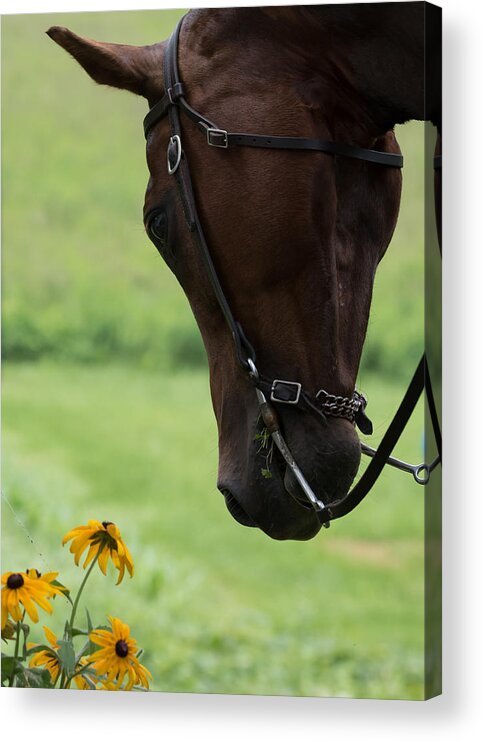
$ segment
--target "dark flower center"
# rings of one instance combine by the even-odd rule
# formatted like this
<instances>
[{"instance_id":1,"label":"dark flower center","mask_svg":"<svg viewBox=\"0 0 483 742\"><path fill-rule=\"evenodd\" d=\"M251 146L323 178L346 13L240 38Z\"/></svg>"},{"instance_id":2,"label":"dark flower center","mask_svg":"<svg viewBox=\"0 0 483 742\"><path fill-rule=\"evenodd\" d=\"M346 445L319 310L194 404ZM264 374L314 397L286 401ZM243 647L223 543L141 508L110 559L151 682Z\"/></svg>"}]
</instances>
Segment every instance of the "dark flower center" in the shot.
<instances>
[{"instance_id":1,"label":"dark flower center","mask_svg":"<svg viewBox=\"0 0 483 742\"><path fill-rule=\"evenodd\" d=\"M123 640L118 640L116 643L115 647L115 651L118 656L122 658L124 658L128 655L129 651L129 649L127 643Z\"/></svg>"},{"instance_id":2,"label":"dark flower center","mask_svg":"<svg viewBox=\"0 0 483 742\"><path fill-rule=\"evenodd\" d=\"M108 525L114 524L110 521L103 521L102 523L103 527L107 530Z\"/></svg>"},{"instance_id":3,"label":"dark flower center","mask_svg":"<svg viewBox=\"0 0 483 742\"><path fill-rule=\"evenodd\" d=\"M13 573L8 577L7 582L7 587L10 589L17 589L21 588L24 584L24 579L21 574L17 573Z\"/></svg>"}]
</instances>

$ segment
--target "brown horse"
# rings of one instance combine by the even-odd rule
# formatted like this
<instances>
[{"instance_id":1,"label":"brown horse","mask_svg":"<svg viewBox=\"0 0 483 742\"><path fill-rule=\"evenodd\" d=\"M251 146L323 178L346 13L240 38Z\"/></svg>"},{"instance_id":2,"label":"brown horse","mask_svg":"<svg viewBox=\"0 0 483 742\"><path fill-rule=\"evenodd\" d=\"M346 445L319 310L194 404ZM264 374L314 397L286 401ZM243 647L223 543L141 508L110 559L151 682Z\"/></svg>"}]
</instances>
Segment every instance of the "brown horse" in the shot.
<instances>
[{"instance_id":1,"label":"brown horse","mask_svg":"<svg viewBox=\"0 0 483 742\"><path fill-rule=\"evenodd\" d=\"M241 148L208 148L194 121L182 119L183 150L190 164L199 214L219 279L232 310L257 353L257 365L269 378L296 379L314 396L321 387L331 394L352 397L367 327L375 271L390 242L397 220L402 182L400 170L360 160L317 153ZM181 29L178 57L180 74L191 105L232 131L321 138L389 153L400 152L392 128L411 119L427 119L439 126L439 101L424 96L425 37L426 3L206 10L189 12ZM150 176L145 199L145 216L156 211L155 244L185 290L202 335L209 361L212 398L219 431L219 487L233 516L242 524L258 526L275 539L308 539L321 528L315 513L292 498L295 486L276 450L267 466L263 426L252 384L238 364L229 329L213 293L197 243L187 228L176 184L166 169L166 150L171 131L166 118L155 124L148 135L147 158ZM287 444L316 494L326 504L346 494L360 466L360 443L351 420L328 416L325 424L287 404L280 413ZM47 34L74 56L95 81L141 94L152 107L165 94L163 68L166 42L144 47L108 44L81 38L65 28L52 27Z\"/></svg>"}]
</instances>

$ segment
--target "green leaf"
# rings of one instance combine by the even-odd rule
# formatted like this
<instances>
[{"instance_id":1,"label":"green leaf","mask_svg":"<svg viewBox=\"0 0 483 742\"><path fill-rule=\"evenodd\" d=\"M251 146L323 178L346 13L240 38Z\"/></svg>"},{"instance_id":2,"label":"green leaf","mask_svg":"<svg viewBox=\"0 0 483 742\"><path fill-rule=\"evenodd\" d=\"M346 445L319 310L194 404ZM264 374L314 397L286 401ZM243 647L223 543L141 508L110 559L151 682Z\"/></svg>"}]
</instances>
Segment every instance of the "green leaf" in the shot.
<instances>
[{"instance_id":1,"label":"green leaf","mask_svg":"<svg viewBox=\"0 0 483 742\"><path fill-rule=\"evenodd\" d=\"M71 641L58 640L58 644L59 648L57 654L62 670L69 676L74 672L75 668L75 654L73 646Z\"/></svg>"},{"instance_id":2,"label":"green leaf","mask_svg":"<svg viewBox=\"0 0 483 742\"><path fill-rule=\"evenodd\" d=\"M17 676L16 685L21 687L40 688L51 688L53 687L50 674L48 670L44 668L22 668L21 672L19 672Z\"/></svg>"},{"instance_id":3,"label":"green leaf","mask_svg":"<svg viewBox=\"0 0 483 742\"><path fill-rule=\"evenodd\" d=\"M51 584L62 589L63 594L71 604L72 605L73 605L73 601L70 597L70 590L66 588L67 587L57 580L53 580ZM53 597L56 598L55 594Z\"/></svg>"},{"instance_id":4,"label":"green leaf","mask_svg":"<svg viewBox=\"0 0 483 742\"><path fill-rule=\"evenodd\" d=\"M270 470L271 469L262 468L261 471L262 476L266 479L270 479L273 476Z\"/></svg>"},{"instance_id":5,"label":"green leaf","mask_svg":"<svg viewBox=\"0 0 483 742\"><path fill-rule=\"evenodd\" d=\"M15 674L22 670L22 665L13 657L7 656L2 653L1 664L1 679L3 684L7 680L12 676L12 671Z\"/></svg>"},{"instance_id":6,"label":"green leaf","mask_svg":"<svg viewBox=\"0 0 483 742\"><path fill-rule=\"evenodd\" d=\"M24 667L19 661L12 657L2 656L2 685L12 677L12 671L15 677L15 687L49 688L53 687L51 681L50 673L44 668L34 668Z\"/></svg>"},{"instance_id":7,"label":"green leaf","mask_svg":"<svg viewBox=\"0 0 483 742\"><path fill-rule=\"evenodd\" d=\"M72 637L81 636L87 636L88 634L89 633L85 630L84 630L73 628L71 632L72 633Z\"/></svg>"},{"instance_id":8,"label":"green leaf","mask_svg":"<svg viewBox=\"0 0 483 742\"><path fill-rule=\"evenodd\" d=\"M96 651L99 648L89 639L88 646L86 652L89 655ZM93 630L93 626L91 618L89 612L86 607L87 622L88 628L88 634L90 637L90 634Z\"/></svg>"},{"instance_id":9,"label":"green leaf","mask_svg":"<svg viewBox=\"0 0 483 742\"><path fill-rule=\"evenodd\" d=\"M70 625L68 621L65 622L64 631L64 637L70 637L71 635L71 630Z\"/></svg>"},{"instance_id":10,"label":"green leaf","mask_svg":"<svg viewBox=\"0 0 483 742\"><path fill-rule=\"evenodd\" d=\"M41 644L36 644L36 645L26 650L26 656L29 656L38 652L43 651L47 651L52 654L56 656L56 653L54 649L49 645Z\"/></svg>"},{"instance_id":11,"label":"green leaf","mask_svg":"<svg viewBox=\"0 0 483 742\"><path fill-rule=\"evenodd\" d=\"M77 654L75 660L76 667L77 666L81 659L83 657L91 653L89 651L90 641L87 641L82 648Z\"/></svg>"}]
</instances>

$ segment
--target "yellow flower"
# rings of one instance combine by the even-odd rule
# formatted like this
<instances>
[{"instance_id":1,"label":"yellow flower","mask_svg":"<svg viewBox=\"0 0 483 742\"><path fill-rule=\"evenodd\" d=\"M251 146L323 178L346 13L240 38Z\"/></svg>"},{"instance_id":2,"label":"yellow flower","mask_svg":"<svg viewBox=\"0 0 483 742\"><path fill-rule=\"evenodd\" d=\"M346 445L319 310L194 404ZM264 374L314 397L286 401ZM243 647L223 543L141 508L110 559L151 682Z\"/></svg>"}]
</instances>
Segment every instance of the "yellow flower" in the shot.
<instances>
[{"instance_id":1,"label":"yellow flower","mask_svg":"<svg viewBox=\"0 0 483 742\"><path fill-rule=\"evenodd\" d=\"M99 554L98 561L101 571L106 574L108 560L110 556L116 568L119 572L118 585L123 578L126 566L131 577L133 576L134 568L131 554L122 539L118 527L113 523L108 521L100 522L96 520L89 520L87 526L79 526L66 533L61 544L65 545L71 539L70 552L74 554L74 559L77 566L84 551L89 547L83 566L84 568Z\"/></svg>"},{"instance_id":2,"label":"yellow flower","mask_svg":"<svg viewBox=\"0 0 483 742\"><path fill-rule=\"evenodd\" d=\"M25 572L7 572L2 577L1 616L1 626L3 630L7 624L8 614L17 622L22 620L22 611L20 606L22 605L33 622L38 622L38 613L34 602L49 613L52 613L52 608L47 599L57 594L62 594L61 590L47 581L39 579L33 579ZM59 573L49 573L55 576Z\"/></svg>"},{"instance_id":3,"label":"yellow flower","mask_svg":"<svg viewBox=\"0 0 483 742\"><path fill-rule=\"evenodd\" d=\"M55 653L59 649L57 637L55 635L48 627L44 626L43 628L47 640L55 652L51 652L46 649L33 654L30 659L29 666L32 667L44 666L49 671L53 685L55 685L61 670L60 664ZM34 643L28 643L28 648L39 646Z\"/></svg>"},{"instance_id":4,"label":"yellow flower","mask_svg":"<svg viewBox=\"0 0 483 742\"><path fill-rule=\"evenodd\" d=\"M136 655L138 650L136 641L130 635L129 625L123 623L117 618L109 617L111 630L98 629L91 632L90 637L92 642L103 648L91 655L90 659L93 663L92 667L99 676L106 675L105 684L106 690L114 687L118 690L131 690L135 684L139 684L148 690L149 684L148 677L152 677L149 671L139 661ZM127 684L121 689L122 682L127 675Z\"/></svg>"}]
</instances>

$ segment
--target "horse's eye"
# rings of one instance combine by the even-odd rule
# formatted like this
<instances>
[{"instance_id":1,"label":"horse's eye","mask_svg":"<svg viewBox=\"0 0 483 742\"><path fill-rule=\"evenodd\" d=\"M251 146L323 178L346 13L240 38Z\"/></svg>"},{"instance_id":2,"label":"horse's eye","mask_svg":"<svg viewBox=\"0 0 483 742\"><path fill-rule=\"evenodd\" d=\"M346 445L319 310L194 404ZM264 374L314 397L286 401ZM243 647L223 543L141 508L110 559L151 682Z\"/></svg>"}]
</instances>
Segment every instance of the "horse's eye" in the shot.
<instances>
[{"instance_id":1,"label":"horse's eye","mask_svg":"<svg viewBox=\"0 0 483 742\"><path fill-rule=\"evenodd\" d=\"M150 220L148 229L150 234L154 240L165 246L167 235L167 217L165 211L160 211L155 214Z\"/></svg>"}]
</instances>

